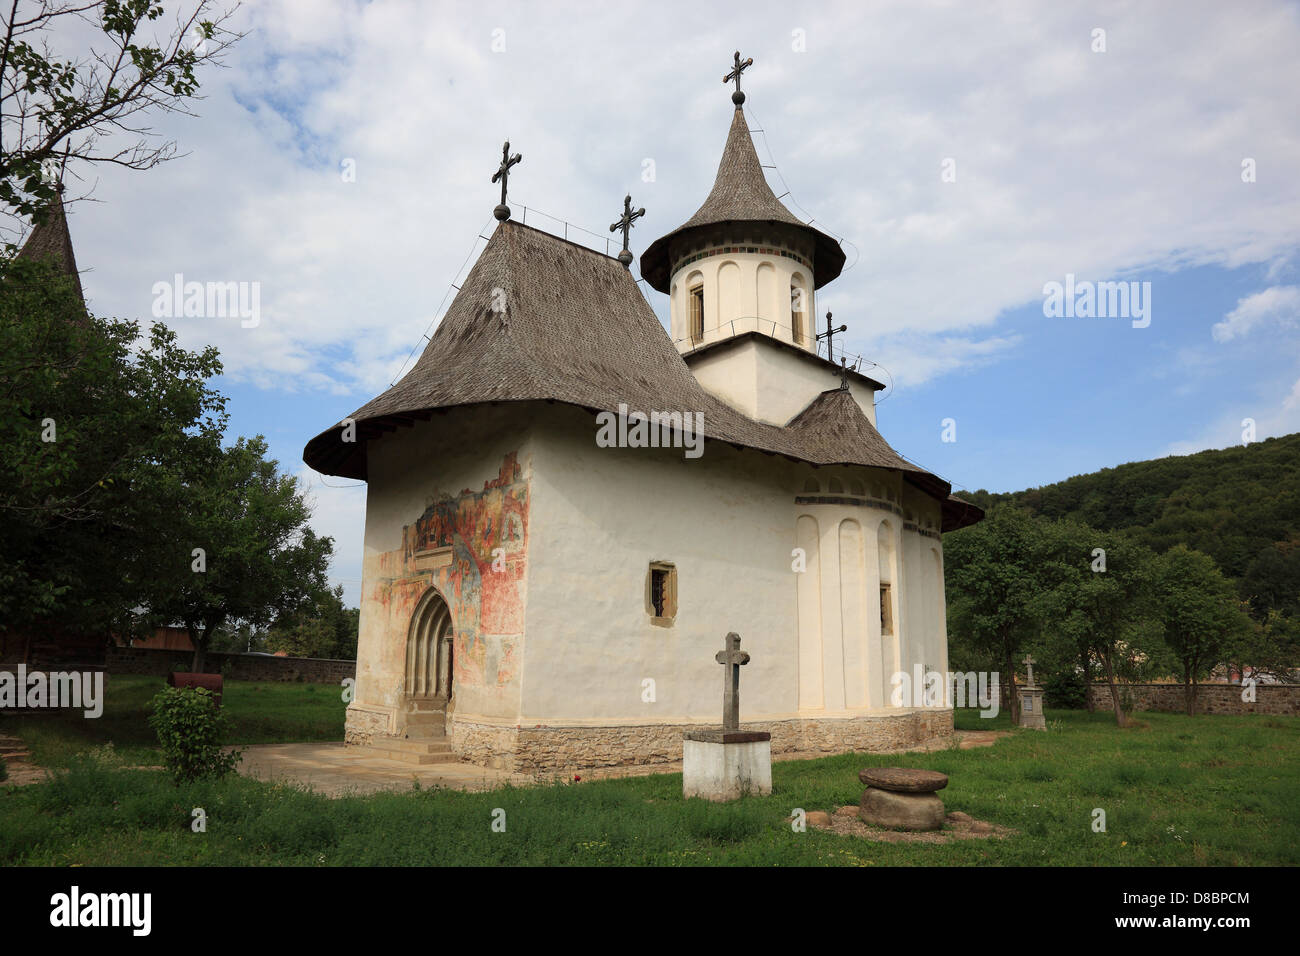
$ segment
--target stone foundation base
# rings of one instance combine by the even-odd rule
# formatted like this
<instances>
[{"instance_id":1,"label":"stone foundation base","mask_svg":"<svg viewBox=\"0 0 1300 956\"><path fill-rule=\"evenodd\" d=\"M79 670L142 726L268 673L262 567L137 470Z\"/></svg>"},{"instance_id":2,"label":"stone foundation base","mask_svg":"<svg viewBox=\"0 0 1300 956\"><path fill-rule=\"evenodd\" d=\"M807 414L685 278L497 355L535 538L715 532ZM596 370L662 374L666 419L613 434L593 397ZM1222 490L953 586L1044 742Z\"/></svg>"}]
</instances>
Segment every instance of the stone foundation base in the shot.
<instances>
[{"instance_id":1,"label":"stone foundation base","mask_svg":"<svg viewBox=\"0 0 1300 956\"><path fill-rule=\"evenodd\" d=\"M527 774L608 767L669 763L683 760L683 734L700 729L699 725L670 724L605 727L503 727L454 718L449 720L447 730L454 751L460 758L486 767ZM800 719L742 724L741 730L769 732L772 753L806 752L889 751L914 747L934 739L953 736L953 711L938 709L918 709L841 719ZM362 742L359 724L354 734L350 709L348 742Z\"/></svg>"},{"instance_id":2,"label":"stone foundation base","mask_svg":"<svg viewBox=\"0 0 1300 956\"><path fill-rule=\"evenodd\" d=\"M390 732L390 717L387 711L361 708L354 705L347 708L345 719L345 744L359 746L369 745L377 737L396 736Z\"/></svg>"}]
</instances>

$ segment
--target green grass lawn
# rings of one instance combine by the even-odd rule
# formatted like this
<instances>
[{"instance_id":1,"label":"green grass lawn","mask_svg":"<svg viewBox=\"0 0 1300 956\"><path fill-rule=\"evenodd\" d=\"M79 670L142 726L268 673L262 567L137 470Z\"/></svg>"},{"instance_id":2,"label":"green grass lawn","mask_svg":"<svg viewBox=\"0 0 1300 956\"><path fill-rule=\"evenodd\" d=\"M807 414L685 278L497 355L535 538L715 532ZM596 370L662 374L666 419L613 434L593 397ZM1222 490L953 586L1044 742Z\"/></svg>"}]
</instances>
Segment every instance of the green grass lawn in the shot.
<instances>
[{"instance_id":1,"label":"green grass lawn","mask_svg":"<svg viewBox=\"0 0 1300 956\"><path fill-rule=\"evenodd\" d=\"M50 784L0 788L0 865L224 864L229 865L992 865L1211 865L1300 863L1300 718L1140 714L1141 728L1119 730L1110 714L1048 710L1049 733L1017 732L988 748L907 755L847 755L774 764L774 794L718 806L681 798L681 774L469 793L423 790L335 800L242 778L176 787L163 772L122 769L102 760L73 758L66 771ZM866 765L924 767L950 774L945 806L1020 831L1009 839L956 842L941 846L874 843L815 830L795 834L785 821L793 809L830 810L859 799L858 769ZM957 722L972 729L1004 729L1007 723L964 713ZM191 810L199 806L207 813L207 833L190 832ZM1106 833L1092 831L1094 807L1106 811ZM505 833L491 829L497 808L505 811ZM295 685L262 685L268 695Z\"/></svg>"},{"instance_id":2,"label":"green grass lawn","mask_svg":"<svg viewBox=\"0 0 1300 956\"><path fill-rule=\"evenodd\" d=\"M51 768L66 767L75 754L110 743L128 764L155 765L162 763L156 737L147 722L152 697L167 685L164 677L110 674L106 680L104 713L98 718L86 719L80 711L53 711L36 715L8 717L0 722L0 731L19 736L30 749L34 763ZM252 682L225 680L223 706L231 722L230 744L343 740L345 709L340 685L329 684Z\"/></svg>"}]
</instances>

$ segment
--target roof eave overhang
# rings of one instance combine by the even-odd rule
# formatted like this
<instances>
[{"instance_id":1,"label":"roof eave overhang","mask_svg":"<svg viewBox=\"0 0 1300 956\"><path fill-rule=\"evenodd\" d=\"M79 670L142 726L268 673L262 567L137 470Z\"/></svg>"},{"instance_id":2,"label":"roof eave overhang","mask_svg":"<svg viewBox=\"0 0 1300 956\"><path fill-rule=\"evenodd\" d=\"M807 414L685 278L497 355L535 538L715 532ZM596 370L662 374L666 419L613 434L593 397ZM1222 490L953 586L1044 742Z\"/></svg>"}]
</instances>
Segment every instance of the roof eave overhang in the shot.
<instances>
[{"instance_id":1,"label":"roof eave overhang","mask_svg":"<svg viewBox=\"0 0 1300 956\"><path fill-rule=\"evenodd\" d=\"M745 219L724 221L683 226L654 241L640 257L640 274L655 290L666 294L670 292L672 264L675 257L673 247L701 231L718 229L729 224L770 227L776 230L797 230L809 235L814 242L813 271L814 288L820 288L840 275L846 260L845 254L839 243L824 233L810 226L769 219Z\"/></svg>"},{"instance_id":2,"label":"roof eave overhang","mask_svg":"<svg viewBox=\"0 0 1300 956\"><path fill-rule=\"evenodd\" d=\"M768 344L778 347L807 361L814 362L823 367L829 372L833 372L836 378L840 375L841 367L830 361L803 348L756 330L752 330L700 346L681 354L688 367L692 364L692 360L707 354L725 351L751 340L761 340ZM848 369L848 376L853 380L858 381L875 391L883 390L887 386L853 369Z\"/></svg>"}]
</instances>

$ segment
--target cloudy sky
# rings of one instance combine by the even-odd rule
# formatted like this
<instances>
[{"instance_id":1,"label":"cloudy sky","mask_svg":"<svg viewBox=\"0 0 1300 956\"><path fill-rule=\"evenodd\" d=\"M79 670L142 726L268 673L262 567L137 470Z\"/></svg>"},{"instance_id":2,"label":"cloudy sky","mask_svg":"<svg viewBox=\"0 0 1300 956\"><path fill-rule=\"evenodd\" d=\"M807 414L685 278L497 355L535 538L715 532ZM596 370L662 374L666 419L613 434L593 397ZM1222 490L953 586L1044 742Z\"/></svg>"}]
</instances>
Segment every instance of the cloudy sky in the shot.
<instances>
[{"instance_id":1,"label":"cloudy sky","mask_svg":"<svg viewBox=\"0 0 1300 956\"><path fill-rule=\"evenodd\" d=\"M506 137L525 158L510 180L515 217L558 232L565 221L605 237L627 191L649 211L633 232L634 253L692 215L710 188L733 108L722 80L736 48L756 61L745 77L746 111L771 182L794 211L844 240L850 267L820 294L818 305L849 325L847 344L891 384L878 413L882 432L898 451L966 489L1014 490L1129 461L1235 444L1250 417L1259 439L1300 430L1300 8L1285 2L702 4L430 3L254 0L238 12L235 25L249 34L205 80L199 118L167 117L156 126L189 154L155 171L81 170L69 219L87 294L97 314L151 319L154 283L173 280L259 282L260 323L248 329L237 319L168 318L187 347L220 346L234 434L265 433L277 458L311 485L318 529L336 537L335 577L357 601L365 486L312 473L300 461L304 442L388 386L429 326L490 222L497 189L489 183ZM1149 324L1118 318L1045 315L1045 285L1072 282L1149 282ZM665 298L642 284L665 323ZM944 419L954 420L956 441L943 441Z\"/></svg>"}]
</instances>

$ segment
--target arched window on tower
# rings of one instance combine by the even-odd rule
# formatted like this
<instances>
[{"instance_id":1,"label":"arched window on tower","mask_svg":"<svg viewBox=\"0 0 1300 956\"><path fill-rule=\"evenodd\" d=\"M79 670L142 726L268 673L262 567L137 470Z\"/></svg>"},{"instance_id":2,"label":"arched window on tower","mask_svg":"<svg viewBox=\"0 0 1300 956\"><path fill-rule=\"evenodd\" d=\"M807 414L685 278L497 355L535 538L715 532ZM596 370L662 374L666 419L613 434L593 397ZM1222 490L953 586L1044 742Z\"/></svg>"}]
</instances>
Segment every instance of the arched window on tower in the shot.
<instances>
[{"instance_id":1,"label":"arched window on tower","mask_svg":"<svg viewBox=\"0 0 1300 956\"><path fill-rule=\"evenodd\" d=\"M807 322L806 318L809 311L808 297L804 280L801 274L796 273L792 276L790 289L792 341L797 345L805 347L808 341Z\"/></svg>"},{"instance_id":2,"label":"arched window on tower","mask_svg":"<svg viewBox=\"0 0 1300 956\"><path fill-rule=\"evenodd\" d=\"M702 277L688 288L689 324L691 342L696 345L704 340L704 290Z\"/></svg>"}]
</instances>

